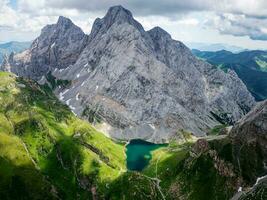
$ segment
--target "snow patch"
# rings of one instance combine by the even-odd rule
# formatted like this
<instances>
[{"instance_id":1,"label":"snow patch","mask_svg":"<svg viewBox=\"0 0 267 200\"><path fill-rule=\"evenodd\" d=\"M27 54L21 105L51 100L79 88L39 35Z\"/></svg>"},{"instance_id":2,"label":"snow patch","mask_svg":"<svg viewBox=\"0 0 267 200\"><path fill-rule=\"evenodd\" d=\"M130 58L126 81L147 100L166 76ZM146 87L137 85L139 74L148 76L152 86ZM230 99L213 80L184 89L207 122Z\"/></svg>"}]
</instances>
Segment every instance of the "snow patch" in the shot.
<instances>
[{"instance_id":1,"label":"snow patch","mask_svg":"<svg viewBox=\"0 0 267 200\"><path fill-rule=\"evenodd\" d=\"M69 107L70 104L70 100L72 99L68 99L66 102L66 103Z\"/></svg>"},{"instance_id":2,"label":"snow patch","mask_svg":"<svg viewBox=\"0 0 267 200\"><path fill-rule=\"evenodd\" d=\"M80 73L79 72L76 76L78 79L80 77Z\"/></svg>"},{"instance_id":3,"label":"snow patch","mask_svg":"<svg viewBox=\"0 0 267 200\"><path fill-rule=\"evenodd\" d=\"M55 45L55 41L51 46L52 49Z\"/></svg>"},{"instance_id":4,"label":"snow patch","mask_svg":"<svg viewBox=\"0 0 267 200\"><path fill-rule=\"evenodd\" d=\"M72 109L71 111L76 117L77 115Z\"/></svg>"},{"instance_id":5,"label":"snow patch","mask_svg":"<svg viewBox=\"0 0 267 200\"><path fill-rule=\"evenodd\" d=\"M63 92L60 92L59 96L60 100L63 100L64 99L64 95L70 90L68 89Z\"/></svg>"},{"instance_id":6,"label":"snow patch","mask_svg":"<svg viewBox=\"0 0 267 200\"><path fill-rule=\"evenodd\" d=\"M82 86L84 86L85 82L84 80L81 85Z\"/></svg>"},{"instance_id":7,"label":"snow patch","mask_svg":"<svg viewBox=\"0 0 267 200\"><path fill-rule=\"evenodd\" d=\"M76 108L74 106L70 105L69 106L71 110L75 110Z\"/></svg>"},{"instance_id":8,"label":"snow patch","mask_svg":"<svg viewBox=\"0 0 267 200\"><path fill-rule=\"evenodd\" d=\"M256 182L254 186L257 186L255 185L259 184L260 181L266 178L267 178L267 175L257 178Z\"/></svg>"},{"instance_id":9,"label":"snow patch","mask_svg":"<svg viewBox=\"0 0 267 200\"><path fill-rule=\"evenodd\" d=\"M77 93L76 95L76 99L78 102L79 98L79 93Z\"/></svg>"},{"instance_id":10,"label":"snow patch","mask_svg":"<svg viewBox=\"0 0 267 200\"><path fill-rule=\"evenodd\" d=\"M87 63L83 66L86 67L88 66L88 63Z\"/></svg>"},{"instance_id":11,"label":"snow patch","mask_svg":"<svg viewBox=\"0 0 267 200\"><path fill-rule=\"evenodd\" d=\"M153 124L149 124L150 127L154 130L155 130L155 126Z\"/></svg>"},{"instance_id":12,"label":"snow patch","mask_svg":"<svg viewBox=\"0 0 267 200\"><path fill-rule=\"evenodd\" d=\"M45 80L45 77L43 75L39 81L41 82Z\"/></svg>"}]
</instances>

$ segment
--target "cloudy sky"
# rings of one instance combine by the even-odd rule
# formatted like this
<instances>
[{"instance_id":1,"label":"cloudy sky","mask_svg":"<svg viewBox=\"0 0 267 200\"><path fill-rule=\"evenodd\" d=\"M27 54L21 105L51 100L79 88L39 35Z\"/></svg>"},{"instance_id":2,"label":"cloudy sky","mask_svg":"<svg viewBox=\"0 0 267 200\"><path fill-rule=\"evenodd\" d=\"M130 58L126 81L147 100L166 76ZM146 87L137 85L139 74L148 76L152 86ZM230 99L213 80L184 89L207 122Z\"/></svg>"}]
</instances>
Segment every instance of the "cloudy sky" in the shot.
<instances>
[{"instance_id":1,"label":"cloudy sky","mask_svg":"<svg viewBox=\"0 0 267 200\"><path fill-rule=\"evenodd\" d=\"M39 35L41 29L44 25L55 23L59 15L69 17L74 23L82 28L87 33L89 33L95 18L104 16L109 7L115 5L122 5L131 11L136 19L142 23L146 31L155 26L160 26L169 32L173 38L185 42L224 43L252 49L267 49L267 0L166 0L69 0L0 0L0 42L4 42L13 40L20 41L27 41L32 40Z\"/></svg>"}]
</instances>

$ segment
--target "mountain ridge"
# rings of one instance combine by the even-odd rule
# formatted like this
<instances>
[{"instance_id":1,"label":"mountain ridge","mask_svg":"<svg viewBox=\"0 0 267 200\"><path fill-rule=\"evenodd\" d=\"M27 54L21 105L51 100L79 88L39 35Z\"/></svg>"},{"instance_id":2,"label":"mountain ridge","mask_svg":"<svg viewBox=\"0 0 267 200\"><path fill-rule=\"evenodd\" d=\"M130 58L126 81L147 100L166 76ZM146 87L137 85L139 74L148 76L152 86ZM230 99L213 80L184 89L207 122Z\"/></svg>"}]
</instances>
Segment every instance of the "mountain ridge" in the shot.
<instances>
[{"instance_id":1,"label":"mountain ridge","mask_svg":"<svg viewBox=\"0 0 267 200\"><path fill-rule=\"evenodd\" d=\"M95 112L103 121L109 125L109 135L114 138L125 140L138 138L156 142L165 142L180 135L180 131L184 129L198 136L205 135L207 130L221 123L234 123L254 105L254 100L233 71L227 74L195 58L183 43L172 39L166 31L158 27L146 32L140 23L135 20L131 12L121 6L115 6L110 8L104 17L96 20L89 36L85 35L76 28L71 29L70 34L79 33L82 37L78 38L81 44L76 46L71 45L64 47L64 50L74 54L74 58L70 59L63 57L69 54L60 54L54 58L53 48L57 50L60 46L51 40L46 44L41 41L49 37L49 34L43 34L34 42L30 51L31 59L17 66L13 63L20 63L19 57L24 58L28 56L14 55L15 62L11 58L9 63L12 71L19 75L30 77L43 83L47 83L47 75L49 71L57 79L71 81L71 87L64 90L58 87L55 91L59 98L72 108L73 113L86 118L86 111ZM72 37L58 31L62 41ZM70 65L60 65L63 58L64 63L70 62ZM46 59L35 59L35 54ZM25 73L19 73L22 68ZM37 51L32 47L38 46ZM46 29L56 26L50 25ZM38 73L31 74L31 70Z\"/></svg>"},{"instance_id":2,"label":"mountain ridge","mask_svg":"<svg viewBox=\"0 0 267 200\"><path fill-rule=\"evenodd\" d=\"M242 81L244 82L248 89L257 101L261 101L267 98L267 91L266 87L267 81L267 51L257 50L245 51L238 53L233 53L228 51L224 51L210 52L206 51L192 50L193 53L198 57L205 60L210 63L226 71L229 69L234 70Z\"/></svg>"}]
</instances>

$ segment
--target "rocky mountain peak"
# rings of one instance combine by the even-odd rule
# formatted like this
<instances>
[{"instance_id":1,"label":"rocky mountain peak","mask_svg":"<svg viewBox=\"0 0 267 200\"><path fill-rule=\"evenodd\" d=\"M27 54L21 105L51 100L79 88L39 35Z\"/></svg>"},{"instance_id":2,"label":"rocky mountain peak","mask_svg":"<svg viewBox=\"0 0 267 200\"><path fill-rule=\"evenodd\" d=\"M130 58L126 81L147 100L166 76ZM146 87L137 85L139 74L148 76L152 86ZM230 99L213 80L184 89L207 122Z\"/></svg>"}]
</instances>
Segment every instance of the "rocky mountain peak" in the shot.
<instances>
[{"instance_id":1,"label":"rocky mountain peak","mask_svg":"<svg viewBox=\"0 0 267 200\"><path fill-rule=\"evenodd\" d=\"M128 21L132 20L133 16L131 12L120 5L116 6L113 6L109 8L107 13L105 17L108 18L110 18L112 21L124 19L124 20L128 20Z\"/></svg>"},{"instance_id":2,"label":"rocky mountain peak","mask_svg":"<svg viewBox=\"0 0 267 200\"><path fill-rule=\"evenodd\" d=\"M10 56L11 71L21 76L29 77L36 80L40 80L44 76L50 71L54 70L56 68L60 69L65 68L70 65L74 64L86 44L87 39L87 35L77 26L69 19L61 16L58 19L57 23L45 26L42 30L40 36L34 40L29 50L27 50L13 57Z\"/></svg>"},{"instance_id":3,"label":"rocky mountain peak","mask_svg":"<svg viewBox=\"0 0 267 200\"><path fill-rule=\"evenodd\" d=\"M74 36L74 34L79 36L83 35L83 36L85 35L81 29L77 26L68 18L61 16L59 16L59 17L56 24L48 25L43 28L41 34L38 38L37 41L43 40L44 39L48 39L49 36L52 39L61 38L59 37L64 37L64 35L72 36L72 33Z\"/></svg>"},{"instance_id":4,"label":"rocky mountain peak","mask_svg":"<svg viewBox=\"0 0 267 200\"><path fill-rule=\"evenodd\" d=\"M91 35L90 33L91 38L93 38L99 33L106 33L109 28L114 24L118 25L125 24L131 25L135 27L137 29L143 34L145 32L141 24L134 19L132 14L130 11L119 5L117 6L110 7L107 13L102 19L98 18L95 21L92 28Z\"/></svg>"},{"instance_id":5,"label":"rocky mountain peak","mask_svg":"<svg viewBox=\"0 0 267 200\"><path fill-rule=\"evenodd\" d=\"M63 16L59 16L57 23L57 25L74 25L70 19Z\"/></svg>"},{"instance_id":6,"label":"rocky mountain peak","mask_svg":"<svg viewBox=\"0 0 267 200\"><path fill-rule=\"evenodd\" d=\"M148 32L153 39L155 39L163 37L170 39L171 39L171 35L163 29L160 27L157 26L155 27L148 31Z\"/></svg>"},{"instance_id":7,"label":"rocky mountain peak","mask_svg":"<svg viewBox=\"0 0 267 200\"><path fill-rule=\"evenodd\" d=\"M131 12L121 6L115 6L110 8L103 18L97 18L88 37L68 19L60 17L57 24L47 26L40 36L36 39L28 54L16 58L28 56L30 61L17 66L18 60L11 65L20 71L16 74L39 80L50 71L55 78L72 81L72 86L68 89L57 88L55 92L78 116L91 117L91 112L97 112L98 117L109 126L107 133L113 138L125 140L138 138L156 142L165 142L179 135L178 131L185 130L199 136L205 135L206 131L226 119L230 118L234 121L238 120L245 112L240 106L251 108L255 102L239 79L195 58L187 47L180 42L173 40L167 32L158 27L146 32L140 23L135 20Z\"/></svg>"}]
</instances>

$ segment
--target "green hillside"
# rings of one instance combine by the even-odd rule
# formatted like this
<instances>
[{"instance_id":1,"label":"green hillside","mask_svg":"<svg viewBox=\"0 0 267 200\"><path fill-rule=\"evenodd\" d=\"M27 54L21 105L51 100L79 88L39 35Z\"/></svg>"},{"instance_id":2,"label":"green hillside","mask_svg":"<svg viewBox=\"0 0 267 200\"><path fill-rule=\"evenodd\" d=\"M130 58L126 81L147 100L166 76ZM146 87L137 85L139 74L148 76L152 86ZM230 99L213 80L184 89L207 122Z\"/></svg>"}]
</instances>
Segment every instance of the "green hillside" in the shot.
<instances>
[{"instance_id":1,"label":"green hillside","mask_svg":"<svg viewBox=\"0 0 267 200\"><path fill-rule=\"evenodd\" d=\"M0 200L33 199L112 199L116 200L127 199L171 199L208 200L219 199L223 200L231 198L241 184L248 187L255 182L255 177L262 168L254 169L254 165L248 165L243 161L239 167L235 164L234 153L231 141L226 137L213 134L204 139L196 141L189 133L184 133L184 140L178 141L173 141L169 144L152 152L152 158L148 166L142 172L126 171L126 158L124 145L113 141L94 129L89 123L75 117L66 105L61 104L53 94L50 88L46 86L41 86L32 81L16 77L11 73L0 72ZM249 149L243 155L251 154L254 159L250 163L257 163L257 153ZM246 173L249 169L253 174Z\"/></svg>"},{"instance_id":2,"label":"green hillside","mask_svg":"<svg viewBox=\"0 0 267 200\"><path fill-rule=\"evenodd\" d=\"M107 188L109 183L114 181L125 169L125 158L123 145L115 143L94 129L86 122L75 117L67 107L59 102L48 88L42 87L31 81L18 78L11 74L0 72L0 193L1 199L49 199L53 198L74 199L90 199L94 196L90 193L104 194Z\"/></svg>"}]
</instances>

